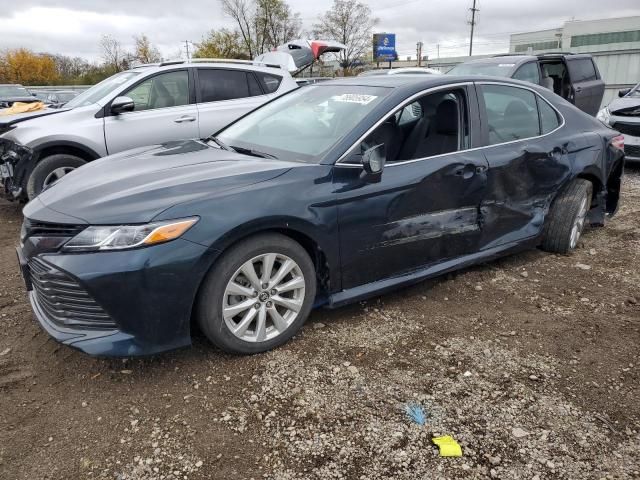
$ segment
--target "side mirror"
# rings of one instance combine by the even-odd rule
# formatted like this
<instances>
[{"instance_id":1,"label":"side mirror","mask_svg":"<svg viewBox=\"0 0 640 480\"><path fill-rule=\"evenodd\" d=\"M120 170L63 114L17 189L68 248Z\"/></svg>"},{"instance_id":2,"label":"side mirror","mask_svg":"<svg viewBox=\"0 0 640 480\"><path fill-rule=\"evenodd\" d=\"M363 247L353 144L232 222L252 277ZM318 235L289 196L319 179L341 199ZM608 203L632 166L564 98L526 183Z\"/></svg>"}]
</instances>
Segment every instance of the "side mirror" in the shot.
<instances>
[{"instance_id":1,"label":"side mirror","mask_svg":"<svg viewBox=\"0 0 640 480\"><path fill-rule=\"evenodd\" d=\"M124 96L119 96L112 101L110 111L112 113L117 115L125 112L129 112L134 111L135 107L135 102L130 97Z\"/></svg>"},{"instance_id":2,"label":"side mirror","mask_svg":"<svg viewBox=\"0 0 640 480\"><path fill-rule=\"evenodd\" d=\"M371 175L379 175L384 168L386 160L386 148L384 144L380 144L367 149L362 156L362 163L365 171Z\"/></svg>"},{"instance_id":3,"label":"side mirror","mask_svg":"<svg viewBox=\"0 0 640 480\"><path fill-rule=\"evenodd\" d=\"M621 89L620 91L619 89L618 96L621 98L627 95L631 90L632 89Z\"/></svg>"}]
</instances>

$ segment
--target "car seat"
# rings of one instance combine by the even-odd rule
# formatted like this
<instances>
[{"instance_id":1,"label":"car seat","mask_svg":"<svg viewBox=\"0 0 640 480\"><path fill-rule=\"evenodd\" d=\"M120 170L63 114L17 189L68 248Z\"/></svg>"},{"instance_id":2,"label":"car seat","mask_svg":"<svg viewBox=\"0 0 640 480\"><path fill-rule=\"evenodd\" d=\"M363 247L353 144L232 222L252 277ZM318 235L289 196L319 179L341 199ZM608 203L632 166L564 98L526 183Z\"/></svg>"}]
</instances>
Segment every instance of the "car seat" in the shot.
<instances>
[{"instance_id":1,"label":"car seat","mask_svg":"<svg viewBox=\"0 0 640 480\"><path fill-rule=\"evenodd\" d=\"M432 131L418 146L413 158L421 158L453 152L459 149L459 124L458 105L456 101L452 99L445 99L437 105L435 116L433 120Z\"/></svg>"}]
</instances>

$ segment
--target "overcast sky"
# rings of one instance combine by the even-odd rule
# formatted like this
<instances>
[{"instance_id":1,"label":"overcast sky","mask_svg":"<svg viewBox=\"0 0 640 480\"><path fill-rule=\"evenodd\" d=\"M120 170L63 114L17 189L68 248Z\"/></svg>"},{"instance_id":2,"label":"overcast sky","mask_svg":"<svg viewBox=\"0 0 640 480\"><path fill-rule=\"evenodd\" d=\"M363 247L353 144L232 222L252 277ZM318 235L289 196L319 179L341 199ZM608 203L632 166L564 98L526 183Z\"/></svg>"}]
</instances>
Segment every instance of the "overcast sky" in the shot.
<instances>
[{"instance_id":1,"label":"overcast sky","mask_svg":"<svg viewBox=\"0 0 640 480\"><path fill-rule=\"evenodd\" d=\"M40 52L58 53L95 60L100 58L98 43L102 34L111 34L127 46L131 46L133 34L145 33L160 50L165 58L174 58L184 53L184 40L198 42L209 29L234 26L222 13L218 0L0 0L0 49L24 47ZM618 0L614 3L600 0L479 0L474 53L498 53L508 51L509 33L559 27L565 21L640 15L640 0ZM429 58L436 58L436 45L440 44L440 56L466 55L468 51L470 7L473 0L365 0L380 21L375 31L397 33L397 49L402 58L415 53L416 42L422 40ZM304 28L309 30L319 15L330 7L332 0L288 0L293 10L301 13Z\"/></svg>"}]
</instances>

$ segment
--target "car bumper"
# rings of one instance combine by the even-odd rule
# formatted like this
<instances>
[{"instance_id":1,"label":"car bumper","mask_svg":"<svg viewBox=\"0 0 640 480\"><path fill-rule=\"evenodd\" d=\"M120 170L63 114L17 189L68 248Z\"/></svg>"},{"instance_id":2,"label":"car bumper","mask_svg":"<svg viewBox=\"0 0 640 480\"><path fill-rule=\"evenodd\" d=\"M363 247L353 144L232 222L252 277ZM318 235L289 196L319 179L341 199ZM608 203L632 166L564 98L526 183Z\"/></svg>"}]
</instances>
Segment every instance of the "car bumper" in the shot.
<instances>
[{"instance_id":1,"label":"car bumper","mask_svg":"<svg viewBox=\"0 0 640 480\"><path fill-rule=\"evenodd\" d=\"M625 146L625 161L628 163L640 163L640 137L632 136L628 134L623 134L624 138Z\"/></svg>"},{"instance_id":2,"label":"car bumper","mask_svg":"<svg viewBox=\"0 0 640 480\"><path fill-rule=\"evenodd\" d=\"M205 247L182 239L151 247L127 251L72 254L46 253L27 260L19 248L18 254L34 315L46 332L60 342L94 356L131 356L150 355L190 345L190 327L191 311L199 285L216 254ZM109 318L97 327L86 320L87 303ZM74 313L75 309L65 304L71 294L76 302L83 302L80 314ZM43 273L41 265L46 265L50 270Z\"/></svg>"}]
</instances>

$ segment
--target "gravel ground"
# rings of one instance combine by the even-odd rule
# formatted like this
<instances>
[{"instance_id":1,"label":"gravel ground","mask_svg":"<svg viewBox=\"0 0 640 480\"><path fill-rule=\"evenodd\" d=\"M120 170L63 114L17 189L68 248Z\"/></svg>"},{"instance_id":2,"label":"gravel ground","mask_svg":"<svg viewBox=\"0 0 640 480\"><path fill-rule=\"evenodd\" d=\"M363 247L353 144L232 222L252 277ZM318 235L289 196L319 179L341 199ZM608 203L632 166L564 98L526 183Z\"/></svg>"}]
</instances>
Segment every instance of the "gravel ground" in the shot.
<instances>
[{"instance_id":1,"label":"gravel ground","mask_svg":"<svg viewBox=\"0 0 640 480\"><path fill-rule=\"evenodd\" d=\"M192 348L153 358L129 360L95 359L55 343L34 323L12 251L21 221L15 205L0 203L0 321L4 327L0 332L0 479L227 479L231 478L312 479L640 479L640 187L640 170L626 172L622 210L605 228L588 231L579 249L570 256L551 255L536 250L513 256L346 308L314 311L306 327L293 341L278 350L254 357L237 357L219 353L198 335ZM441 458L431 440L435 435L451 435L462 445L462 458ZM424 427L410 422L404 410L408 404L419 404L427 414Z\"/></svg>"}]
</instances>

